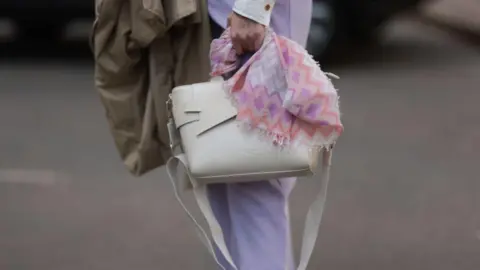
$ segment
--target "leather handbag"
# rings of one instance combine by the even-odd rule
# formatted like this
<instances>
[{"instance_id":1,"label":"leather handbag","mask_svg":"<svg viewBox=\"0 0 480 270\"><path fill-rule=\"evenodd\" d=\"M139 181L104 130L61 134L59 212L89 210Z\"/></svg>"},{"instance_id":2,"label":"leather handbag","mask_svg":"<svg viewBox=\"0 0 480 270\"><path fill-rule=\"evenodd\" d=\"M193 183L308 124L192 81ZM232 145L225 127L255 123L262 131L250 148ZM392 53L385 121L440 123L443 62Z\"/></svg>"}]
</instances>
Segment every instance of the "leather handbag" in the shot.
<instances>
[{"instance_id":1,"label":"leather handbag","mask_svg":"<svg viewBox=\"0 0 480 270\"><path fill-rule=\"evenodd\" d=\"M244 130L236 121L237 110L232 104L223 89L223 79L218 77L209 82L178 87L174 89L171 95L172 105L171 109L175 125L180 134L181 141L176 140L182 147L189 164L189 171L197 185L201 185L222 182L238 182L262 180L276 178L312 175L316 168L319 153L312 151L305 145L300 145L293 147L278 147L266 138L262 138L261 134Z\"/></svg>"},{"instance_id":2,"label":"leather handbag","mask_svg":"<svg viewBox=\"0 0 480 270\"><path fill-rule=\"evenodd\" d=\"M192 189L200 209L205 217L210 228L213 240L233 269L237 269L225 244L222 231L214 215L207 197L206 185L216 183L233 183L266 180L276 178L313 175L321 155L323 159L319 195L313 203L308 214L305 226L301 259L299 270L305 270L312 253L317 236L325 202L331 158L331 149L323 149L319 151L312 151L309 147L300 145L281 147L274 145L271 140L263 139L254 132L246 132L235 120L237 112L224 90L222 77L216 77L209 82L177 87L172 91L168 105L171 118L168 126L172 150L178 153L167 162L167 172L173 184L176 197L196 226L207 247L219 266L223 268L216 257L210 238L206 232L199 224L183 203L180 194L180 190ZM185 174L180 178L177 168L180 163L184 168Z\"/></svg>"}]
</instances>

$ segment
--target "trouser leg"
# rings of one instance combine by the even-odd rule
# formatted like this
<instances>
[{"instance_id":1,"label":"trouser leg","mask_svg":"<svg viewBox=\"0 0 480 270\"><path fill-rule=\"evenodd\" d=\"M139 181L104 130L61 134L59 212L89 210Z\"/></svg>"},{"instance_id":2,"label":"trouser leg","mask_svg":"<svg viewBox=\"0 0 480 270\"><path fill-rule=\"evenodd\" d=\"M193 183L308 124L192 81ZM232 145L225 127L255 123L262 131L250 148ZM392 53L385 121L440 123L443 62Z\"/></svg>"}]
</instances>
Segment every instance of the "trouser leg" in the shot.
<instances>
[{"instance_id":1,"label":"trouser leg","mask_svg":"<svg viewBox=\"0 0 480 270\"><path fill-rule=\"evenodd\" d=\"M225 185L222 189L215 187L209 189L210 194L216 194L210 197L212 207L223 230L227 245L238 270L293 270L293 256L291 238L290 221L288 207L288 199L295 183L295 178L288 178L256 182Z\"/></svg>"},{"instance_id":2,"label":"trouser leg","mask_svg":"<svg viewBox=\"0 0 480 270\"><path fill-rule=\"evenodd\" d=\"M212 184L207 186L208 196L209 200L214 214L220 226L221 226L227 248L231 251L231 222L229 209L228 202L227 184ZM232 269L218 248L215 248L215 252L217 257L219 261L226 270Z\"/></svg>"}]
</instances>

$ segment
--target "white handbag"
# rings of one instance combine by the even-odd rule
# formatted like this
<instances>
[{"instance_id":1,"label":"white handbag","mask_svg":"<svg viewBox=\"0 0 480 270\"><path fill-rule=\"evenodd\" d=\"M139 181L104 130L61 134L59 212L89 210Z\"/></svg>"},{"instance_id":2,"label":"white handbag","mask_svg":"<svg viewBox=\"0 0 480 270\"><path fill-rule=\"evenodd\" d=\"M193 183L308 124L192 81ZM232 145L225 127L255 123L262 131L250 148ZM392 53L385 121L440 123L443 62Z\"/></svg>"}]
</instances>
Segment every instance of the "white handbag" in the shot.
<instances>
[{"instance_id":1,"label":"white handbag","mask_svg":"<svg viewBox=\"0 0 480 270\"><path fill-rule=\"evenodd\" d=\"M180 153L170 159L167 164L167 172L173 184L176 197L196 226L216 262L223 268L216 257L212 244L207 234L187 209L180 198L180 189L187 190L192 188L200 209L205 217L210 228L213 240L233 269L237 269L225 244L222 231L214 215L207 197L206 185L214 183L233 183L264 180L287 177L313 175L321 153L323 160L319 194L311 206L306 219L300 265L297 270L305 270L315 245L326 197L332 150L313 151L306 146L298 145L294 147L277 147L268 139L262 139L253 132L246 132L238 124L235 119L237 112L223 89L223 79L219 77L213 79L209 82L177 87L172 91L169 106L173 117L168 125L172 150L176 151L180 148ZM177 168L180 162L185 171L185 177L178 177Z\"/></svg>"}]
</instances>

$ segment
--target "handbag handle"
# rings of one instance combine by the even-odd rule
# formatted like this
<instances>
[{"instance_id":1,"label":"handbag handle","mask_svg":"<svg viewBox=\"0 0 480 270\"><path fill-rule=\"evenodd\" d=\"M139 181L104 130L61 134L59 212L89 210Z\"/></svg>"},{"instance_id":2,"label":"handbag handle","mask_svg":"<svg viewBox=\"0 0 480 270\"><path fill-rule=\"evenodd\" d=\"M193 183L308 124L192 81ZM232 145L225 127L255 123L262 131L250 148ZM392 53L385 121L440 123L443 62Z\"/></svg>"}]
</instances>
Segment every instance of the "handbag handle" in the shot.
<instances>
[{"instance_id":1,"label":"handbag handle","mask_svg":"<svg viewBox=\"0 0 480 270\"><path fill-rule=\"evenodd\" d=\"M196 201L209 226L213 240L227 262L232 266L234 270L238 270L226 245L221 227L215 217L208 198L206 185L202 185L197 183L188 170L188 163L185 154L179 154L169 159L166 165L166 169L173 186L176 198L189 217L194 223L200 238L222 270L227 270L219 261L215 253L212 242L203 228L186 207L180 196L178 186L178 165L180 164L184 167L186 174L193 187L193 190ZM330 175L331 160L333 150L329 148L322 148L322 170L320 178L320 183L319 192L309 208L305 222L302 241L302 245L299 265L297 270L306 270L314 249L326 202L327 192Z\"/></svg>"}]
</instances>

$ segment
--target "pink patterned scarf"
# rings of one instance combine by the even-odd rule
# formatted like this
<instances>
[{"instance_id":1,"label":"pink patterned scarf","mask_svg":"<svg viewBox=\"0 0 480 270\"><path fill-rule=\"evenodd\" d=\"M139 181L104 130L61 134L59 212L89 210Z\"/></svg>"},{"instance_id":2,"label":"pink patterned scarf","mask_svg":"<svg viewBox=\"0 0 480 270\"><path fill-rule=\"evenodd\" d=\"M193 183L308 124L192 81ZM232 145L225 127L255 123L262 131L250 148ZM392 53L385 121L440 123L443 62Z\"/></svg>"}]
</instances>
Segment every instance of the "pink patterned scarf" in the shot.
<instances>
[{"instance_id":1,"label":"pink patterned scarf","mask_svg":"<svg viewBox=\"0 0 480 270\"><path fill-rule=\"evenodd\" d=\"M225 81L225 88L238 110L237 120L249 127L262 131L270 136L275 143L282 145L300 142L316 148L327 147L333 145L344 129L340 119L339 103L337 92L330 80L304 48L293 41L277 35L270 28L266 34L264 44L231 78ZM230 39L229 28L220 37L212 42L210 54L212 70L211 76L220 76L236 70L240 63L234 50Z\"/></svg>"}]
</instances>

